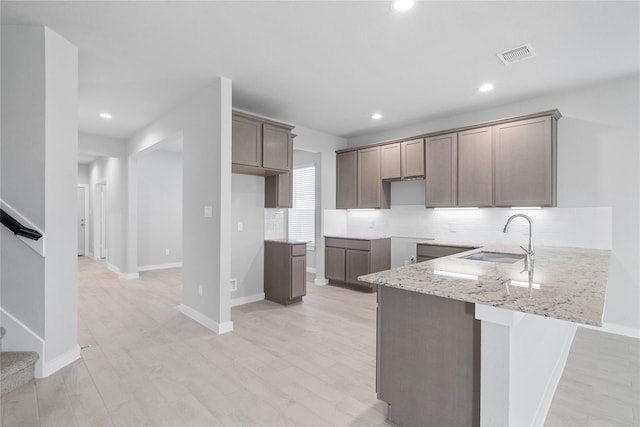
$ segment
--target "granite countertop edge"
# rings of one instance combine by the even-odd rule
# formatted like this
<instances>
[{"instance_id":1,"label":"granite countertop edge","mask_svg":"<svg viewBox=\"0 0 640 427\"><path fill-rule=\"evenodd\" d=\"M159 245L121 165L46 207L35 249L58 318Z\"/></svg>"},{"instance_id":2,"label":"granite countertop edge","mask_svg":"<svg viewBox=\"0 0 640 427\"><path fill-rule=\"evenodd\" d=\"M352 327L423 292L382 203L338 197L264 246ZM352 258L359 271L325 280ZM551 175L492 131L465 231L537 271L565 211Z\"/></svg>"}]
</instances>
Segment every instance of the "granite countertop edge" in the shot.
<instances>
[{"instance_id":1,"label":"granite countertop edge","mask_svg":"<svg viewBox=\"0 0 640 427\"><path fill-rule=\"evenodd\" d=\"M476 248L449 256L367 275L357 278L364 282L473 303L594 326L601 326L611 251L604 249L553 247L537 247L533 276L533 289L529 289L528 271L522 272L523 261L510 264L458 259L463 256L482 251L522 254L522 250L512 245L487 244L464 245L452 242L428 241L429 244ZM463 278L447 276L451 271Z\"/></svg>"}]
</instances>

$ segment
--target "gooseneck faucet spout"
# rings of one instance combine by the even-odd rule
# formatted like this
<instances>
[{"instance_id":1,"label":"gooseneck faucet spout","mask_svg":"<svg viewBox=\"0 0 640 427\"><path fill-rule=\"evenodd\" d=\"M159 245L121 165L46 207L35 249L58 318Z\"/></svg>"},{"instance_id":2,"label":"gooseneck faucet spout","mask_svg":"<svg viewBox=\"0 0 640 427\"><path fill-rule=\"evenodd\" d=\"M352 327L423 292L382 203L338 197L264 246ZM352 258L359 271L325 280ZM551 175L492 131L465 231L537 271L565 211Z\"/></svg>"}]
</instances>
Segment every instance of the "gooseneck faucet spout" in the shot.
<instances>
[{"instance_id":1,"label":"gooseneck faucet spout","mask_svg":"<svg viewBox=\"0 0 640 427\"><path fill-rule=\"evenodd\" d=\"M529 216L522 214L515 214L509 217L504 227L503 232L506 233L508 232L512 220L518 217L521 217L528 221L529 225L529 233L528 250L521 246L527 255L526 260L525 270L530 270L533 266L533 260L534 254L532 232L532 220Z\"/></svg>"}]
</instances>

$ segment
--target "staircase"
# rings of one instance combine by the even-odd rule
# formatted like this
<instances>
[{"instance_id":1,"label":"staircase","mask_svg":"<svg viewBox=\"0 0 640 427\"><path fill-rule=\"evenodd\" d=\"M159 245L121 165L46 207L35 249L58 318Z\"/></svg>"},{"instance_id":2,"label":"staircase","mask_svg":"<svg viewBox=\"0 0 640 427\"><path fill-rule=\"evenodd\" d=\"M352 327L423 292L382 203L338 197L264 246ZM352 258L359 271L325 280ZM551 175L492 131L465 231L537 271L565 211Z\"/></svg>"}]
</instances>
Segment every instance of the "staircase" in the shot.
<instances>
[{"instance_id":1,"label":"staircase","mask_svg":"<svg viewBox=\"0 0 640 427\"><path fill-rule=\"evenodd\" d=\"M21 386L28 383L34 379L34 367L39 357L37 353L33 352L0 352L0 394L4 395ZM0 340L4 337L6 330L0 326Z\"/></svg>"}]
</instances>

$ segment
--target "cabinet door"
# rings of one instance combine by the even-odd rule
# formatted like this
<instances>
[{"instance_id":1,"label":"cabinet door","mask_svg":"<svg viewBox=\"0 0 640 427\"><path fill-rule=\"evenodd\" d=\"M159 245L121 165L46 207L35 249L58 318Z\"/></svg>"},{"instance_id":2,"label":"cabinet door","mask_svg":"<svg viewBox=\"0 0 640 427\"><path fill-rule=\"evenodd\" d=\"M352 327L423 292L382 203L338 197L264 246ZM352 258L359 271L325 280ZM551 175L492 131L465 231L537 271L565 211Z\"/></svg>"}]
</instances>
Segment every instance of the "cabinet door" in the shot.
<instances>
[{"instance_id":1,"label":"cabinet door","mask_svg":"<svg viewBox=\"0 0 640 427\"><path fill-rule=\"evenodd\" d=\"M537 118L509 123L495 126L495 206L552 206L554 202L553 197L553 155L551 117Z\"/></svg>"},{"instance_id":2,"label":"cabinet door","mask_svg":"<svg viewBox=\"0 0 640 427\"><path fill-rule=\"evenodd\" d=\"M262 167L262 122L241 116L234 115L232 121L232 163L258 167Z\"/></svg>"},{"instance_id":3,"label":"cabinet door","mask_svg":"<svg viewBox=\"0 0 640 427\"><path fill-rule=\"evenodd\" d=\"M326 279L340 281L344 281L346 269L345 266L345 258L346 250L342 248L325 247L325 275Z\"/></svg>"},{"instance_id":4,"label":"cabinet door","mask_svg":"<svg viewBox=\"0 0 640 427\"><path fill-rule=\"evenodd\" d=\"M291 171L291 164L289 152L290 144L290 132L288 129L265 123L263 126L263 137L262 141L263 145L262 162L263 168L268 169L280 170L287 171Z\"/></svg>"},{"instance_id":5,"label":"cabinet door","mask_svg":"<svg viewBox=\"0 0 640 427\"><path fill-rule=\"evenodd\" d=\"M291 276L290 297L291 299L301 297L306 295L306 255L304 256L291 257Z\"/></svg>"},{"instance_id":6,"label":"cabinet door","mask_svg":"<svg viewBox=\"0 0 640 427\"><path fill-rule=\"evenodd\" d=\"M485 127L458 133L458 206L477 207L493 206L493 160L492 137L492 127Z\"/></svg>"},{"instance_id":7,"label":"cabinet door","mask_svg":"<svg viewBox=\"0 0 640 427\"><path fill-rule=\"evenodd\" d=\"M423 178L425 175L425 169L424 142L423 138L418 140L408 141L402 142L402 179L413 178Z\"/></svg>"},{"instance_id":8,"label":"cabinet door","mask_svg":"<svg viewBox=\"0 0 640 427\"><path fill-rule=\"evenodd\" d=\"M340 209L357 207L357 151L343 152L336 155L336 208Z\"/></svg>"},{"instance_id":9,"label":"cabinet door","mask_svg":"<svg viewBox=\"0 0 640 427\"><path fill-rule=\"evenodd\" d=\"M356 277L370 273L370 252L366 251L347 249L346 252L346 282L354 284L362 284L362 282L358 281Z\"/></svg>"},{"instance_id":10,"label":"cabinet door","mask_svg":"<svg viewBox=\"0 0 640 427\"><path fill-rule=\"evenodd\" d=\"M426 139L425 144L426 193L425 196L426 207L451 207L456 206L457 200L457 134L448 134Z\"/></svg>"},{"instance_id":11,"label":"cabinet door","mask_svg":"<svg viewBox=\"0 0 640 427\"><path fill-rule=\"evenodd\" d=\"M358 155L357 168L358 173L357 178L357 208L381 208L381 186L382 184L380 176L380 147L374 147L372 148L357 150Z\"/></svg>"},{"instance_id":12,"label":"cabinet door","mask_svg":"<svg viewBox=\"0 0 640 427\"><path fill-rule=\"evenodd\" d=\"M292 208L293 176L293 171L265 177L265 208ZM290 158L289 163L292 164L293 146L291 137L290 139L290 145L289 154Z\"/></svg>"},{"instance_id":13,"label":"cabinet door","mask_svg":"<svg viewBox=\"0 0 640 427\"><path fill-rule=\"evenodd\" d=\"M381 180L398 180L402 178L401 161L401 143L394 143L380 147L381 157Z\"/></svg>"}]
</instances>

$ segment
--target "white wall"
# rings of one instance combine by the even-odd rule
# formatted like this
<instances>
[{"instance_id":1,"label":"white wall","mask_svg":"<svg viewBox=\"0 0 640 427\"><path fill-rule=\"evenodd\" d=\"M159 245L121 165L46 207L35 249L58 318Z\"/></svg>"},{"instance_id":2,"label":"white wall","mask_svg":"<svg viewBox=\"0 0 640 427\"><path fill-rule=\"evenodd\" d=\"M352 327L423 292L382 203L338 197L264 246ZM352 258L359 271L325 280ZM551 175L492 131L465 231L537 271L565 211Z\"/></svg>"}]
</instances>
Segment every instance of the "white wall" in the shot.
<instances>
[{"instance_id":1,"label":"white wall","mask_svg":"<svg viewBox=\"0 0 640 427\"><path fill-rule=\"evenodd\" d=\"M182 177L182 153L163 150L156 150L140 156L138 162L138 261L139 269L144 270L159 268L170 266L176 266L182 262L182 194L183 190Z\"/></svg>"},{"instance_id":2,"label":"white wall","mask_svg":"<svg viewBox=\"0 0 640 427\"><path fill-rule=\"evenodd\" d=\"M231 213L231 276L237 280L237 290L231 293L232 305L264 299L264 242L265 238L264 213L264 177L239 174L232 174ZM240 221L243 225L243 230L239 232L238 227Z\"/></svg>"},{"instance_id":3,"label":"white wall","mask_svg":"<svg viewBox=\"0 0 640 427\"><path fill-rule=\"evenodd\" d=\"M640 177L640 125L638 119L640 115L640 77L633 76L586 87L578 88L508 105L439 119L377 134L350 139L349 146L353 147L368 143L452 128L464 125L558 108L563 116L558 123L558 207L567 208L594 207L612 207L612 255L604 318L609 327L637 335L640 330L640 238L640 195L637 188Z\"/></svg>"},{"instance_id":4,"label":"white wall","mask_svg":"<svg viewBox=\"0 0 640 427\"><path fill-rule=\"evenodd\" d=\"M208 86L133 136L128 140L127 247L126 272L130 274L137 274L137 213L137 157L145 150L182 132L183 150L183 286L181 311L220 334L232 330L230 311L231 246L229 225L231 221L231 81L225 78L217 78ZM204 217L205 206L211 207L211 217Z\"/></svg>"},{"instance_id":5,"label":"white wall","mask_svg":"<svg viewBox=\"0 0 640 427\"><path fill-rule=\"evenodd\" d=\"M2 299L3 319L8 312L24 326L21 330L7 331L14 334L24 333L27 340L31 335L42 344L36 375L46 376L80 357L77 342L77 245L76 212L78 175L77 162L77 123L78 73L77 48L44 26L2 26L2 198L45 232L46 240L46 252L44 257L18 247L16 238L3 232L2 249Z\"/></svg>"}]
</instances>

